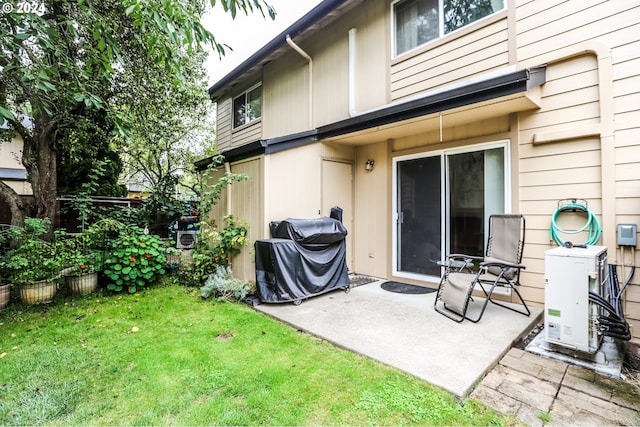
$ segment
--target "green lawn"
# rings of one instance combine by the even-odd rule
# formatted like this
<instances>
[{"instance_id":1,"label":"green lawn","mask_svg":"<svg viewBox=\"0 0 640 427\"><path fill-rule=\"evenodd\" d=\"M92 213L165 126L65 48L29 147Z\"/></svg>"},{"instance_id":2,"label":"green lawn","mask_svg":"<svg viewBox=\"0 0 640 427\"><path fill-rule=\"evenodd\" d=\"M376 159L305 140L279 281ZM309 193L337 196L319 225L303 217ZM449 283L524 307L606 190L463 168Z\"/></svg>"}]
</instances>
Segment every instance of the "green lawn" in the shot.
<instances>
[{"instance_id":1,"label":"green lawn","mask_svg":"<svg viewBox=\"0 0 640 427\"><path fill-rule=\"evenodd\" d=\"M0 314L0 425L458 425L512 424L513 420L501 416L472 400L458 401L451 395L418 379L305 334L238 303L223 303L200 299L198 289L169 285L157 285L133 295L93 295L85 297L58 296L51 305L30 307L14 302Z\"/></svg>"}]
</instances>

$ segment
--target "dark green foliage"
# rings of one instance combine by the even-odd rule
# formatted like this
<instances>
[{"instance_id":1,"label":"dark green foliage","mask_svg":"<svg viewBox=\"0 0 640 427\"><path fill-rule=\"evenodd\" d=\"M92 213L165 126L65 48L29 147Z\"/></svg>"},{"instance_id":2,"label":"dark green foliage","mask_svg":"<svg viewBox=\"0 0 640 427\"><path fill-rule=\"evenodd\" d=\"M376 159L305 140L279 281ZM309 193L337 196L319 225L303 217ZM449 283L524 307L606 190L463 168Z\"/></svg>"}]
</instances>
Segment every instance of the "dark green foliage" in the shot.
<instances>
[{"instance_id":1,"label":"dark green foliage","mask_svg":"<svg viewBox=\"0 0 640 427\"><path fill-rule=\"evenodd\" d=\"M489 15L494 12L491 0L444 0L444 17L445 33L451 32L477 20Z\"/></svg>"},{"instance_id":2,"label":"dark green foliage","mask_svg":"<svg viewBox=\"0 0 640 427\"><path fill-rule=\"evenodd\" d=\"M140 229L133 227L126 227L122 225L117 225L109 230L114 235L108 242L108 247L104 262L104 273L108 280L107 289L117 292L125 290L130 293L135 293L141 288L152 283L166 273L167 264L165 243L157 236L152 234L146 234Z\"/></svg>"}]
</instances>

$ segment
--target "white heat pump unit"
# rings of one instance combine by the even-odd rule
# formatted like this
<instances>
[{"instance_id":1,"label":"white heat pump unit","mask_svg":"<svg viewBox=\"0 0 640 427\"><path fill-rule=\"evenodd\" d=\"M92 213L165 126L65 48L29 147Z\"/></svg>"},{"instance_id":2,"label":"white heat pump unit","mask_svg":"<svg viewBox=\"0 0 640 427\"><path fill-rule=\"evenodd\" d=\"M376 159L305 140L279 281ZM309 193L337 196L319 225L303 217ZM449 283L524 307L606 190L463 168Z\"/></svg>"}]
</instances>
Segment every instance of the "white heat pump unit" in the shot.
<instances>
[{"instance_id":1,"label":"white heat pump unit","mask_svg":"<svg viewBox=\"0 0 640 427\"><path fill-rule=\"evenodd\" d=\"M176 242L176 249L193 249L197 241L196 231L191 230L185 231L177 231Z\"/></svg>"},{"instance_id":2,"label":"white heat pump unit","mask_svg":"<svg viewBox=\"0 0 640 427\"><path fill-rule=\"evenodd\" d=\"M589 291L593 292L604 297L608 273L607 264L607 248L603 246L589 246L585 247L560 247L545 251L545 300L544 321L545 339L548 343L555 344L568 348L590 353L594 353L599 350L602 338L598 331L598 316L602 313L602 309L597 305L589 301Z\"/></svg>"}]
</instances>

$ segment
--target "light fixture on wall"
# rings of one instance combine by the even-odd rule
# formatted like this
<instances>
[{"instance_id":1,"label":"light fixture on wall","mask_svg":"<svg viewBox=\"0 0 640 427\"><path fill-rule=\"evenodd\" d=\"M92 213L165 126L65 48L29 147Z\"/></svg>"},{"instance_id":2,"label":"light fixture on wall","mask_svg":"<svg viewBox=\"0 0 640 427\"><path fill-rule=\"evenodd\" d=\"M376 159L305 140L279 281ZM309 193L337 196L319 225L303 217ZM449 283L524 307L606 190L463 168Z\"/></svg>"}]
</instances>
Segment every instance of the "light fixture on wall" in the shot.
<instances>
[{"instance_id":1,"label":"light fixture on wall","mask_svg":"<svg viewBox=\"0 0 640 427\"><path fill-rule=\"evenodd\" d=\"M372 171L374 167L374 160L370 159L365 162L365 170L368 171Z\"/></svg>"}]
</instances>

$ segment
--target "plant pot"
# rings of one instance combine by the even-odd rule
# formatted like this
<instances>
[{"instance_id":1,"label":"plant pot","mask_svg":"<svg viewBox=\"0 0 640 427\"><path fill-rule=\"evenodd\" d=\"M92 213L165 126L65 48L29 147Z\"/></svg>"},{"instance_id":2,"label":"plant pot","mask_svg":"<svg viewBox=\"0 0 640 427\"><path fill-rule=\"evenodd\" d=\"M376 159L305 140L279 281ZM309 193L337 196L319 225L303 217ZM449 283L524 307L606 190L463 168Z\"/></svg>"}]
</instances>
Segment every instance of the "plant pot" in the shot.
<instances>
[{"instance_id":1,"label":"plant pot","mask_svg":"<svg viewBox=\"0 0 640 427\"><path fill-rule=\"evenodd\" d=\"M10 284L6 284L4 285L0 285L0 310L2 310L8 306L10 299L10 292L11 286Z\"/></svg>"},{"instance_id":2,"label":"plant pot","mask_svg":"<svg viewBox=\"0 0 640 427\"><path fill-rule=\"evenodd\" d=\"M98 285L98 275L97 271L92 273L89 273L78 276L65 276L65 282L67 286L73 294L85 295L93 292L97 289Z\"/></svg>"},{"instance_id":3,"label":"plant pot","mask_svg":"<svg viewBox=\"0 0 640 427\"><path fill-rule=\"evenodd\" d=\"M53 279L48 281L44 280L28 284L23 284L19 286L19 293L22 302L33 305L35 304L50 303L55 295L57 290L57 281Z\"/></svg>"}]
</instances>

